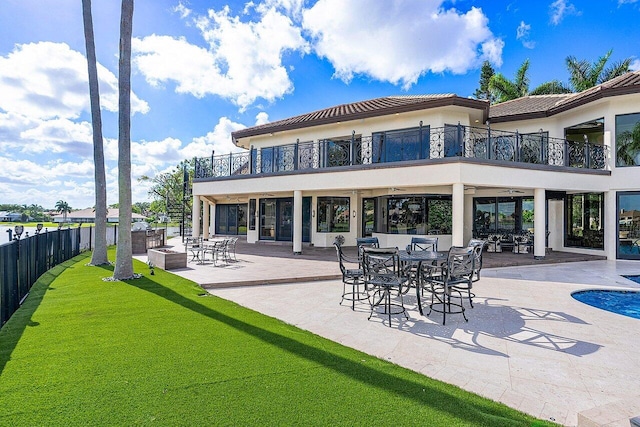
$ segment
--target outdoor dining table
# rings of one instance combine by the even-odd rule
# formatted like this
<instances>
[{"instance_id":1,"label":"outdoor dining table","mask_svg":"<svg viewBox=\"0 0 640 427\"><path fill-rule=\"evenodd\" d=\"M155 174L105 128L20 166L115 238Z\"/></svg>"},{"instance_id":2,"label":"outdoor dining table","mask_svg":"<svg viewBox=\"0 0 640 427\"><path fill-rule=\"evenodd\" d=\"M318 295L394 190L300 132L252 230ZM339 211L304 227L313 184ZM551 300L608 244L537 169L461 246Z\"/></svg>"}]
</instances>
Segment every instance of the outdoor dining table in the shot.
<instances>
[{"instance_id":1,"label":"outdoor dining table","mask_svg":"<svg viewBox=\"0 0 640 427\"><path fill-rule=\"evenodd\" d=\"M421 250L415 251L399 250L399 259L401 263L406 263L412 267L416 266L415 277L413 277L412 268L405 269L407 276L411 281L415 280L415 284L418 307L421 315L423 315L423 312L420 295L422 287L422 276L420 273L425 263L434 264L434 267L439 265L441 262L446 260L447 256L447 252L427 251Z\"/></svg>"}]
</instances>

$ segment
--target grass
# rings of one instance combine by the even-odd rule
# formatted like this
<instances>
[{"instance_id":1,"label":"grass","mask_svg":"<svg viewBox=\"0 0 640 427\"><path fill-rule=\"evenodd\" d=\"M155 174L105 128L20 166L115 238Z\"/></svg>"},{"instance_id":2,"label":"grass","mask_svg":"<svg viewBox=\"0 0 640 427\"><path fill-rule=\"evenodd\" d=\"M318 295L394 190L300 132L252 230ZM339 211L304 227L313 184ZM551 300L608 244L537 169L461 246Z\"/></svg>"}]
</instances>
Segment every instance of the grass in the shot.
<instances>
[{"instance_id":1,"label":"grass","mask_svg":"<svg viewBox=\"0 0 640 427\"><path fill-rule=\"evenodd\" d=\"M39 279L25 303L0 332L0 426L31 425L291 425L371 425L490 426L549 425L507 407L338 344L208 294L192 282L158 269L151 277L145 264L135 261L135 269L145 277L125 282L105 282L100 279L112 275L111 268L88 267L89 254L83 254L49 271Z\"/></svg>"}]
</instances>

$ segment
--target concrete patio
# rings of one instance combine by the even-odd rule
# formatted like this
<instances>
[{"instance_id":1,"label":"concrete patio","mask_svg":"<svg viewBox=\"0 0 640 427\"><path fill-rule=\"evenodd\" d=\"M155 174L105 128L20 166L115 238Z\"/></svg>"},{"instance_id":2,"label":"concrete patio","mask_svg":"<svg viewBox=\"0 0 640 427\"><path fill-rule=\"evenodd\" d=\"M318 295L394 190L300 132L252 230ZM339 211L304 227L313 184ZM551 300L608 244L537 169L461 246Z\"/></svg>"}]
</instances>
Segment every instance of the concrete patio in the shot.
<instances>
[{"instance_id":1,"label":"concrete patio","mask_svg":"<svg viewBox=\"0 0 640 427\"><path fill-rule=\"evenodd\" d=\"M253 245L253 253L238 252L238 261L220 265L188 263L188 269L172 270L177 274L199 283L211 293L348 346L503 403L538 417L566 425L591 426L629 426L629 417L640 415L640 320L619 315L591 307L572 299L571 292L582 289L601 288L640 289L640 285L622 277L621 274L640 274L640 263L632 261L582 261L498 268L483 268L481 280L475 284L475 308L467 310L469 322L465 323L460 315L448 317L446 326L441 325L441 315L421 316L418 312L415 295L411 293L405 298L409 319L394 317L390 328L386 319L375 315L368 321L369 305L356 305L354 312L348 304L339 305L342 283L335 279L338 269L334 251L311 249L301 256L287 255L287 250L263 245ZM179 240L169 242L179 249Z\"/></svg>"}]
</instances>

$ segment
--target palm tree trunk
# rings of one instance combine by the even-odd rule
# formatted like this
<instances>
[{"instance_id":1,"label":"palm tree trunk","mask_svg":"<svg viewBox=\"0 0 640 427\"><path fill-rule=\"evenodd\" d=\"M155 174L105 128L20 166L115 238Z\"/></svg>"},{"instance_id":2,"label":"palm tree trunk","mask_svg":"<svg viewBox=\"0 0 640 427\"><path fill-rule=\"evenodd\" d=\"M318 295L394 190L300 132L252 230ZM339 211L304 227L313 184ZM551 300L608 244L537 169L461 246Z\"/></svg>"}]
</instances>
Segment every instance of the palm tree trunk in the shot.
<instances>
[{"instance_id":1,"label":"palm tree trunk","mask_svg":"<svg viewBox=\"0 0 640 427\"><path fill-rule=\"evenodd\" d=\"M130 129L131 54L132 28L133 8L134 4L133 0L123 0L121 12L119 61L119 123L118 162L119 176L118 180L119 192L119 225L117 239L116 262L113 277L117 280L129 279L133 277L132 243L131 238L132 209L131 180Z\"/></svg>"},{"instance_id":2,"label":"palm tree trunk","mask_svg":"<svg viewBox=\"0 0 640 427\"><path fill-rule=\"evenodd\" d=\"M95 191L95 247L92 254L91 265L98 265L108 264L107 251L106 224L107 209L106 182L103 143L99 88L97 70L97 65L91 8L91 0L82 0L84 29L87 59L93 135L94 163Z\"/></svg>"}]
</instances>

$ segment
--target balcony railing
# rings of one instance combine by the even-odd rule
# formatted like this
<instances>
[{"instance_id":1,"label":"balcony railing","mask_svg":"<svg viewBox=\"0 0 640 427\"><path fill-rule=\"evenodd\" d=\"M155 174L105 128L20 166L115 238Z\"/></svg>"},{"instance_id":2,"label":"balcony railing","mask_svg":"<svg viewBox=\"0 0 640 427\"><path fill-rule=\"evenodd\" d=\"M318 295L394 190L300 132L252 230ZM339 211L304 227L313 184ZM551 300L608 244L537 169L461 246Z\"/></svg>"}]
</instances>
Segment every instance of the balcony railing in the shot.
<instances>
[{"instance_id":1,"label":"balcony railing","mask_svg":"<svg viewBox=\"0 0 640 427\"><path fill-rule=\"evenodd\" d=\"M365 137L353 135L350 139L340 140L327 139L289 144L248 150L241 152L195 159L195 179L205 179L311 170L321 170L341 167L457 157L589 169L605 169L608 147L586 141L578 142L548 137L546 132L524 134L458 125L451 125L440 128L421 127L426 136L407 141L385 140L381 135Z\"/></svg>"}]
</instances>

